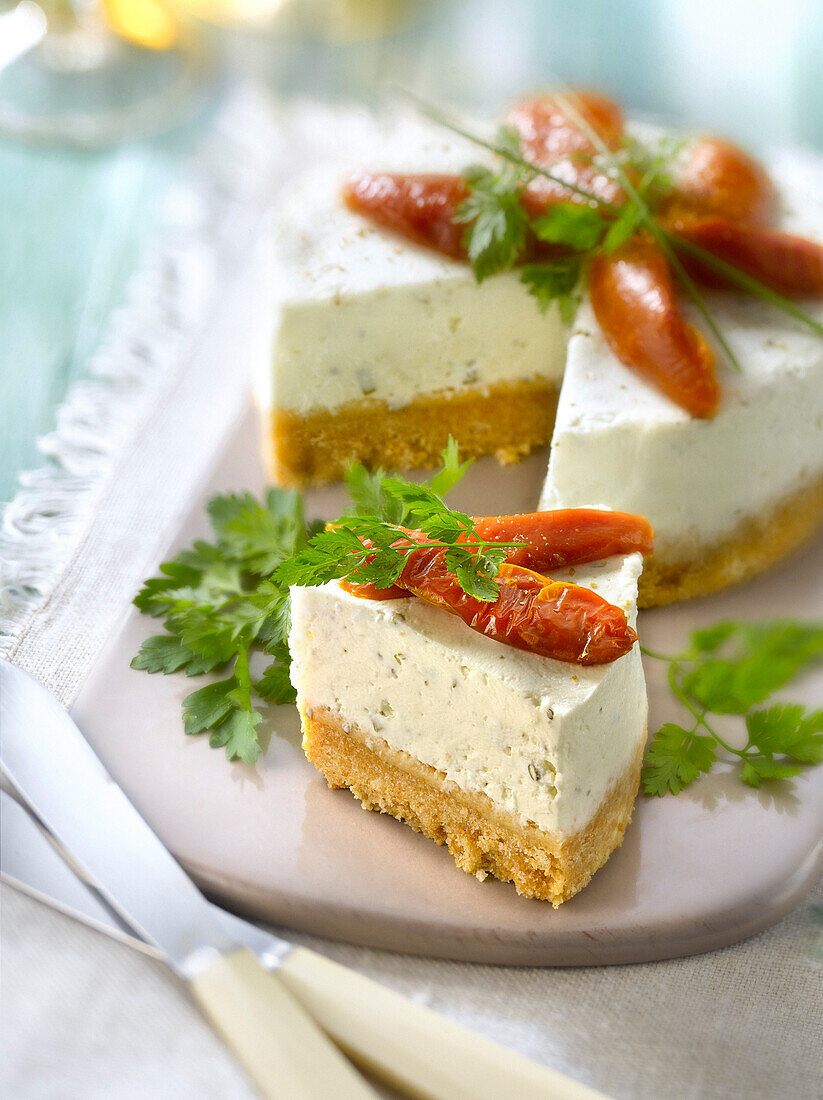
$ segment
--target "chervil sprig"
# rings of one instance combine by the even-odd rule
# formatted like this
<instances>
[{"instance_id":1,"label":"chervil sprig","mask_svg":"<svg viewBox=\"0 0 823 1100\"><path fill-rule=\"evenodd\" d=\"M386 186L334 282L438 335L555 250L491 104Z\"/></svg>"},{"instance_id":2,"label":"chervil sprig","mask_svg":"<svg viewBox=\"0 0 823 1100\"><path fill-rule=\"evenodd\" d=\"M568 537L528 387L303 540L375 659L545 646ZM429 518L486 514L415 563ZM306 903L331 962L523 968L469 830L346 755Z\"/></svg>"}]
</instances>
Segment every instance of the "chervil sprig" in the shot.
<instances>
[{"instance_id":1,"label":"chervil sprig","mask_svg":"<svg viewBox=\"0 0 823 1100\"><path fill-rule=\"evenodd\" d=\"M689 646L681 654L665 655L642 649L647 656L667 662L670 689L691 715L691 723L683 726L668 722L655 733L647 750L642 777L646 795L676 794L715 764L718 750L738 759L742 781L757 788L762 782L799 775L804 765L823 762L823 710L810 711L798 704L776 703L764 709L759 706L810 664L823 659L823 622L775 621L756 623L729 621L692 633ZM740 715L744 720L748 739L742 748L736 748L718 733L710 719L711 715Z\"/></svg>"},{"instance_id":2,"label":"chervil sprig","mask_svg":"<svg viewBox=\"0 0 823 1100\"><path fill-rule=\"evenodd\" d=\"M620 156L603 171L628 181L624 166L634 167L643 176L638 187L626 186L627 201L622 208L576 186L572 187L551 172L539 169L521 155L519 134L512 127L502 127L493 148L504 163L499 174L485 168L473 168L463 173L471 194L458 209L455 219L467 225L463 241L477 281L520 264L522 282L529 287L543 313L556 300L563 320L570 320L577 302L575 291L583 275L585 262L599 252L612 253L652 219L647 200L665 193L664 157L641 156L638 145L625 146ZM542 215L530 217L520 200L525 189L536 176L545 176L588 201L586 205L569 201L553 203ZM548 261L527 262L530 240L561 247L566 254ZM684 273L690 297L700 296L689 277ZM717 329L710 316L706 317L713 331Z\"/></svg>"},{"instance_id":3,"label":"chervil sprig","mask_svg":"<svg viewBox=\"0 0 823 1100\"><path fill-rule=\"evenodd\" d=\"M659 201L671 191L670 166L684 143L665 139L652 151L627 135L620 149L611 151L569 98L557 97L567 112L591 140L598 153L589 159L619 183L627 200L618 206L523 157L517 132L506 126L494 141L488 141L460 125L442 111L418 97L404 92L423 115L451 132L496 155L506 167L497 174L488 169L468 169L465 178L472 193L462 206L461 220L467 223L465 242L474 271L479 281L498 271L521 265L521 277L544 312L552 301L558 301L564 319L570 318L574 304L573 292L594 252L611 253L638 231L648 232L663 250L679 283L703 318L731 366L740 371L740 364L708 306L705 298L679 257L681 253L691 256L743 292L777 308L823 337L823 326L796 302L661 225L654 213ZM513 210L513 199L536 177L548 179L586 203L557 203L553 207L558 226L568 213L569 234L541 238L535 226L543 217L525 220ZM560 260L537 264L529 263L523 247L531 236L567 246L571 255ZM576 210L584 210L591 218L592 238L581 238L573 229ZM475 180L482 186L482 196L474 197ZM594 234L595 217L603 227L598 237ZM471 211L478 215L473 223L468 215Z\"/></svg>"},{"instance_id":4,"label":"chervil sprig","mask_svg":"<svg viewBox=\"0 0 823 1100\"><path fill-rule=\"evenodd\" d=\"M464 177L470 187L470 195L455 211L455 221L466 225L463 241L478 283L488 276L510 268L519 260L526 243L529 219L520 199L533 174L518 164L505 160L502 169L497 172L483 166L474 166L465 170ZM501 149L518 148L519 137L512 127L502 126L497 133L496 144Z\"/></svg>"},{"instance_id":5,"label":"chervil sprig","mask_svg":"<svg viewBox=\"0 0 823 1100\"><path fill-rule=\"evenodd\" d=\"M376 518L391 523L409 526L413 515L400 495L387 493L383 487L387 479L386 473L381 467L371 472L357 462L349 467L344 476L346 488L353 505L351 513L356 516ZM463 479L473 460L461 463L459 459L459 447L451 435L441 455L442 467L433 477L419 484L442 499Z\"/></svg>"},{"instance_id":6,"label":"chervil sprig","mask_svg":"<svg viewBox=\"0 0 823 1100\"><path fill-rule=\"evenodd\" d=\"M275 580L282 585L314 586L342 578L387 589L399 580L409 549L436 549L445 551L446 566L469 595L485 601L497 600L498 590L494 580L511 544L484 540L479 537L469 515L449 508L431 484L419 484L356 469L348 477L349 486L355 489L358 514L343 517L312 538L310 544L281 565L275 573ZM414 528L428 538L409 541L406 528ZM439 477L439 485L447 485L454 475L447 473L448 465Z\"/></svg>"}]
</instances>

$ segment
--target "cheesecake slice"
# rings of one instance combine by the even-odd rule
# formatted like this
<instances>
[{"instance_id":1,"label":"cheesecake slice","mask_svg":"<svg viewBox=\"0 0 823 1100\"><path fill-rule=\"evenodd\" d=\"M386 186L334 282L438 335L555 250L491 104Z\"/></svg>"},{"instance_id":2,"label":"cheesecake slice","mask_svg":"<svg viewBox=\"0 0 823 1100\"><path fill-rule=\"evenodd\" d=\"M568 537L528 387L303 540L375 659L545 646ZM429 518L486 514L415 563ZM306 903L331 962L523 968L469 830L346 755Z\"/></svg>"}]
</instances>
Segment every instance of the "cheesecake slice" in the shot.
<instances>
[{"instance_id":1,"label":"cheesecake slice","mask_svg":"<svg viewBox=\"0 0 823 1100\"><path fill-rule=\"evenodd\" d=\"M304 751L333 787L350 789L366 808L390 814L449 849L459 867L470 874L513 882L521 895L550 901L555 908L578 892L622 841L637 793L646 726L646 694L638 645L610 664L583 667L522 651L473 631L459 619L413 597L384 601L362 600L333 582L318 588L292 588L291 670L302 720ZM588 587L623 610L633 626L642 556L631 554L552 573L551 577Z\"/></svg>"}]
</instances>

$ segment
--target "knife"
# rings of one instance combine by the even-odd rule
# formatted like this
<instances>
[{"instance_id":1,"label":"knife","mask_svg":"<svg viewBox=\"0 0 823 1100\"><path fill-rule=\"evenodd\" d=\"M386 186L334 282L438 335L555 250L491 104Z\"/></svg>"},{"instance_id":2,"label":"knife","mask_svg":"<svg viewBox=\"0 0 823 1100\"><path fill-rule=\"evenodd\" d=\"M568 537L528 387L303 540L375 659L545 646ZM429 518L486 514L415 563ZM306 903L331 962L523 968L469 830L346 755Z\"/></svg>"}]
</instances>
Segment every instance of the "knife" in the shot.
<instances>
[{"instance_id":1,"label":"knife","mask_svg":"<svg viewBox=\"0 0 823 1100\"><path fill-rule=\"evenodd\" d=\"M0 666L0 763L5 774L112 907L146 941L159 948L178 975L186 981L197 1002L266 1098L323 1100L331 1095L359 1100L376 1095L277 977L267 972L256 957L223 927L202 895L110 777L61 704L32 677L4 661Z\"/></svg>"},{"instance_id":2,"label":"knife","mask_svg":"<svg viewBox=\"0 0 823 1100\"><path fill-rule=\"evenodd\" d=\"M279 979L327 1033L355 1062L397 1087L425 1100L498 1100L505 1096L517 1096L519 1100L606 1100L603 1094L481 1037L365 977L305 948L296 948L261 928L206 902L233 941L242 943L268 968L276 969ZM81 880L63 859L74 854L65 836L50 826L54 838L47 838L25 810L6 795L3 802L2 859L3 877L15 886L73 916L155 955L163 953L137 935L87 882ZM67 721L82 740L82 735L57 701L52 700L61 722ZM0 660L0 687L4 686L6 670L25 675ZM0 721L5 721L5 691L0 697ZM27 677L40 693L52 698L44 687Z\"/></svg>"},{"instance_id":3,"label":"knife","mask_svg":"<svg viewBox=\"0 0 823 1100\"><path fill-rule=\"evenodd\" d=\"M95 888L83 880L62 853L58 845L27 808L5 790L0 789L0 880L46 905L153 958L165 959L162 951L140 939L106 902ZM280 941L252 923L209 902L211 910L230 936L254 953L266 969L275 969L280 956Z\"/></svg>"}]
</instances>

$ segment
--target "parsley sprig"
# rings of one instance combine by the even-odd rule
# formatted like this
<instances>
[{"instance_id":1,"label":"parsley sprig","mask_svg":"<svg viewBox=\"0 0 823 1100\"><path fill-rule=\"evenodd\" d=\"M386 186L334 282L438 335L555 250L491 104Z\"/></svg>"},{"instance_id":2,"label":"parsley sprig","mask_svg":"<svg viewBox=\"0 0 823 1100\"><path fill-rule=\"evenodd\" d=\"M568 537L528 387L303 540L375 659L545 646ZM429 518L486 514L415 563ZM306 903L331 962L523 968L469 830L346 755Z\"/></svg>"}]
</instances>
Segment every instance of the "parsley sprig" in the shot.
<instances>
[{"instance_id":1,"label":"parsley sprig","mask_svg":"<svg viewBox=\"0 0 823 1100\"><path fill-rule=\"evenodd\" d=\"M215 540L199 540L160 567L160 575L147 580L133 602L143 613L163 620L165 632L146 639L130 665L145 672L196 676L227 669L231 674L187 695L183 701L184 730L190 734L208 733L211 746L224 748L228 758L254 763L261 750L257 729L262 716L255 706L255 697L277 705L294 702L288 642L290 624L289 585L317 585L343 576L389 588L398 577L405 561L403 550L394 546L406 528L418 528L429 537L422 545L445 549L446 564L465 591L482 600L496 600L498 592L494 579L511 543L492 543L478 538L469 515L448 508L443 498L463 477L470 463L460 463L457 445L451 438L442 455L443 469L421 485L354 465L345 478L352 503L351 513L328 527L322 523L307 525L300 493L271 488L261 503L248 493L217 496L206 507ZM266 661L261 675L253 677L249 661L254 653Z\"/></svg>"},{"instance_id":2,"label":"parsley sprig","mask_svg":"<svg viewBox=\"0 0 823 1100\"><path fill-rule=\"evenodd\" d=\"M201 675L225 669L229 674L187 695L183 702L185 732L208 735L211 746L223 748L228 758L254 763L261 750L257 729L262 719L255 699L283 705L296 698L289 677L289 584L314 585L345 576L387 588L399 577L405 560L404 548L394 546L407 527L424 531L425 545L445 549L446 564L464 590L482 600L497 598L495 577L510 545L479 539L468 514L450 509L442 499L463 477L470 463L460 463L457 445L452 439L443 454L443 469L421 485L355 465L347 472L346 483L352 503L350 512L330 526L306 523L302 499L296 492L271 489L260 503L250 493L216 496L207 506L215 540L199 540L160 567L160 575L147 580L133 602L144 613L162 620L166 631L145 640L131 666L151 673ZM808 711L800 705L777 703L762 710L758 706L813 661L823 659L823 623L776 621L762 623L726 622L694 633L685 651L672 657L644 650L647 656L668 662L669 687L693 717L691 727L667 723L652 737L642 779L647 795L677 793L714 765L719 749L739 759L741 780L753 786L798 774L804 765L823 762L823 710ZM711 724L710 715L744 715L749 740L742 750L732 747ZM250 659L265 660L262 674L253 676Z\"/></svg>"},{"instance_id":3,"label":"parsley sprig","mask_svg":"<svg viewBox=\"0 0 823 1100\"><path fill-rule=\"evenodd\" d=\"M570 202L555 204L539 217L531 218L521 201L524 190L539 175L562 182L547 171L537 169L520 154L520 136L514 128L506 125L499 127L494 144L484 143L502 158L502 168L496 171L484 166L472 166L463 172L470 191L469 196L457 209L455 219L466 226L463 242L477 282L519 264L521 280L535 297L542 312L547 310L551 302L556 301L565 320L570 320L576 306L575 290L580 280L584 260L614 238L615 230L625 222L621 213L611 225L599 208ZM565 247L567 254L549 261L524 263L530 238Z\"/></svg>"},{"instance_id":4,"label":"parsley sprig","mask_svg":"<svg viewBox=\"0 0 823 1100\"><path fill-rule=\"evenodd\" d=\"M741 781L757 788L764 781L788 778L800 774L803 766L823 762L823 709L810 711L800 704L775 703L765 709L758 706L813 662L823 659L823 622L774 621L762 622L725 621L692 634L687 648L678 655L663 655L641 647L645 655L668 663L668 683L673 693L691 715L691 725L665 724L654 734L647 751L642 776L646 795L676 794L716 764L718 749L739 761ZM710 719L710 715L738 715L744 718L748 741L738 749L720 735Z\"/></svg>"},{"instance_id":5,"label":"parsley sprig","mask_svg":"<svg viewBox=\"0 0 823 1100\"><path fill-rule=\"evenodd\" d=\"M502 158L504 168L497 172L485 167L471 167L463 173L471 192L455 213L456 220L467 225L464 244L477 281L521 264L521 280L535 297L542 312L555 300L563 320L570 321L577 303L576 290L584 273L585 263L598 253L611 254L642 228L650 232L666 254L676 274L732 364L739 367L733 353L707 307L702 295L678 258L668 237L653 215L653 207L672 189L667 168L679 145L663 142L655 153L629 138L617 153L612 153L583 117L578 115L579 123L588 133L599 154L591 159L607 175L619 182L628 200L620 207L531 163L522 155L520 136L514 127L500 126L494 143L479 142ZM520 201L525 188L540 175L586 199L586 205L566 201L551 205L545 213L531 219ZM529 239L564 247L566 255L536 263L523 263ZM473 141L473 136L438 117L438 121Z\"/></svg>"},{"instance_id":6,"label":"parsley sprig","mask_svg":"<svg viewBox=\"0 0 823 1100\"><path fill-rule=\"evenodd\" d=\"M183 672L192 677L232 666L230 676L193 692L184 699L184 727L187 733L209 732L211 745L225 748L228 758L253 763L261 751L256 729L262 717L253 704L253 694L275 704L295 701L289 678L289 656L286 642L289 626L288 590L269 578L277 566L309 543L301 495L292 491L270 490L261 504L251 494L216 496L207 508L215 541L198 540L160 568L161 575L147 580L133 602L143 613L162 619L166 632L145 640L131 666L151 673ZM256 683L250 674L249 659L252 650L262 651L269 663Z\"/></svg>"}]
</instances>

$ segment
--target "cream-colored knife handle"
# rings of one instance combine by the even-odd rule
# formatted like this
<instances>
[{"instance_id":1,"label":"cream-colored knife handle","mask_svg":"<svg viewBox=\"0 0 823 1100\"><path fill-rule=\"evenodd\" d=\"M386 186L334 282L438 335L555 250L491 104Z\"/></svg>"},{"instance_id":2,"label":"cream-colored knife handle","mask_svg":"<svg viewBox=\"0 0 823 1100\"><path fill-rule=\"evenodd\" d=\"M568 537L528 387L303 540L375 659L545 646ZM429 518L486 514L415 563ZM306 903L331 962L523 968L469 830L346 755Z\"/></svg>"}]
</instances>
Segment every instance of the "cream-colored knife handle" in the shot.
<instances>
[{"instance_id":1,"label":"cream-colored knife handle","mask_svg":"<svg viewBox=\"0 0 823 1100\"><path fill-rule=\"evenodd\" d=\"M311 951L297 947L287 955L277 973L314 1018L351 1058L396 1086L426 1100L596 1100L604 1100L604 1095L477 1035L402 996Z\"/></svg>"},{"instance_id":2,"label":"cream-colored knife handle","mask_svg":"<svg viewBox=\"0 0 823 1100\"><path fill-rule=\"evenodd\" d=\"M317 1028L307 1013L276 975L265 970L251 952L241 949L226 955L219 955L211 965L190 979L190 988L205 1013L265 1097L276 1100L374 1100L375 1094L346 1059Z\"/></svg>"}]
</instances>

